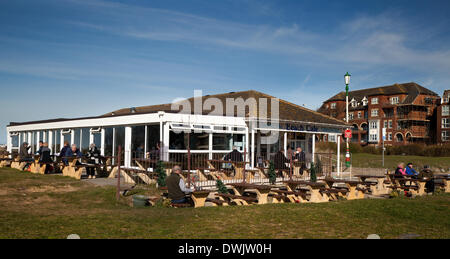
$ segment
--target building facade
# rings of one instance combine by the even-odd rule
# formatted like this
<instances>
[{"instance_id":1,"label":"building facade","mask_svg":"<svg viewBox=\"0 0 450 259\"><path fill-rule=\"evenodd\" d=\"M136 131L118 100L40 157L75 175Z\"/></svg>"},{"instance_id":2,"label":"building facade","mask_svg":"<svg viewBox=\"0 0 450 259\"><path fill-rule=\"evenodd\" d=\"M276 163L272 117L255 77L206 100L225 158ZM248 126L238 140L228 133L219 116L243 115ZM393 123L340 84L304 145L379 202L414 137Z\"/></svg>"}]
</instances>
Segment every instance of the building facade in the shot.
<instances>
[{"instance_id":1,"label":"building facade","mask_svg":"<svg viewBox=\"0 0 450 259\"><path fill-rule=\"evenodd\" d=\"M445 144L446 143L450 143L450 90L445 90L442 97L441 102L441 103L437 108L436 114L437 116L437 121L436 119L437 125L437 130L436 135L437 139L437 143Z\"/></svg>"},{"instance_id":2,"label":"building facade","mask_svg":"<svg viewBox=\"0 0 450 259\"><path fill-rule=\"evenodd\" d=\"M37 150L39 141L47 142L54 155L58 154L65 141L78 146L82 152L87 150L90 143L95 143L103 156L117 156L118 146L122 146L124 166L133 166L132 160L137 151L146 153L160 147L162 161L169 161L178 154L187 154L189 145L190 153L203 160L221 158L234 147L244 153L250 167L254 167L257 161L269 158L278 151L290 148L302 147L310 161L314 163L315 141L326 135L338 140L344 128L348 126L342 121L260 92L250 90L215 95L197 96L172 103L120 109L100 116L70 119L56 119L26 122L11 122L7 129L7 150L16 155L22 142L30 143L33 155Z\"/></svg>"},{"instance_id":3,"label":"building facade","mask_svg":"<svg viewBox=\"0 0 450 259\"><path fill-rule=\"evenodd\" d=\"M349 92L349 122L352 126L352 142L367 145L380 145L383 141L383 127L386 131L384 142L387 145L400 145L410 143L434 143L436 138L435 119L436 121L436 108L439 104L439 95L413 82L359 90ZM319 112L344 121L346 116L346 99L345 92L341 92L327 100L323 104L320 108Z\"/></svg>"}]
</instances>

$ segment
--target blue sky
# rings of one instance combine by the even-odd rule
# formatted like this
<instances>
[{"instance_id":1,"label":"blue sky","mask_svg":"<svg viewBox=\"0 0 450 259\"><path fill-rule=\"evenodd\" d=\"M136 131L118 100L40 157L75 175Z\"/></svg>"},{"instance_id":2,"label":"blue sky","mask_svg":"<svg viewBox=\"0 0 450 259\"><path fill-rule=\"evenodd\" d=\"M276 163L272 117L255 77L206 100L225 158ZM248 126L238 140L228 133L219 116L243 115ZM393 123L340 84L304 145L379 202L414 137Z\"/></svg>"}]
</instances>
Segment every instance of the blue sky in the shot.
<instances>
[{"instance_id":1,"label":"blue sky","mask_svg":"<svg viewBox=\"0 0 450 259\"><path fill-rule=\"evenodd\" d=\"M0 142L5 143L5 126L11 121L25 121L54 118L99 115L119 108L170 102L177 97L191 97L194 89L200 89L206 94L255 89L316 110L326 98L344 89L343 76L348 70L352 75L351 90L414 81L440 94L450 87L450 1L295 1L229 0L187 1L176 0L128 1L73 0L15 1L0 1Z\"/></svg>"}]
</instances>

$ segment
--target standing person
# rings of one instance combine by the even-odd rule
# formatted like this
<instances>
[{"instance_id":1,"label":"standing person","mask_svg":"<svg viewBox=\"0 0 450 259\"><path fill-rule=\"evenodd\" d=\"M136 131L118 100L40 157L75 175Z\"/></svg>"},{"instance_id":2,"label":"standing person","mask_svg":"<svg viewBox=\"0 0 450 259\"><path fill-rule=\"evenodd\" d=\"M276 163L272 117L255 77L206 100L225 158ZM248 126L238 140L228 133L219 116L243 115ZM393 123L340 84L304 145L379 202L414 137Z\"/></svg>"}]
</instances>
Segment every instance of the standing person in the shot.
<instances>
[{"instance_id":1,"label":"standing person","mask_svg":"<svg viewBox=\"0 0 450 259\"><path fill-rule=\"evenodd\" d=\"M145 152L144 148L145 148L143 144L142 144L136 148L135 157L136 158L140 158L140 159L144 158L144 154Z\"/></svg>"},{"instance_id":2,"label":"standing person","mask_svg":"<svg viewBox=\"0 0 450 259\"><path fill-rule=\"evenodd\" d=\"M194 191L193 187L190 188L192 189L187 188L183 179L180 175L182 171L180 166L174 166L172 170L172 173L168 176L166 180L166 184L168 189L168 196L173 204L185 203L187 202L186 195Z\"/></svg>"},{"instance_id":3,"label":"standing person","mask_svg":"<svg viewBox=\"0 0 450 259\"><path fill-rule=\"evenodd\" d=\"M100 163L100 152L94 143L91 144L86 156L88 160L88 163L96 165L99 165ZM96 167L87 167L86 169L88 177L88 179L94 178L92 179L95 179L96 178L95 173Z\"/></svg>"},{"instance_id":4,"label":"standing person","mask_svg":"<svg viewBox=\"0 0 450 259\"><path fill-rule=\"evenodd\" d=\"M233 150L224 157L224 160L229 161L238 162L242 162L243 160L242 153L238 151L236 146L233 146Z\"/></svg>"}]
</instances>

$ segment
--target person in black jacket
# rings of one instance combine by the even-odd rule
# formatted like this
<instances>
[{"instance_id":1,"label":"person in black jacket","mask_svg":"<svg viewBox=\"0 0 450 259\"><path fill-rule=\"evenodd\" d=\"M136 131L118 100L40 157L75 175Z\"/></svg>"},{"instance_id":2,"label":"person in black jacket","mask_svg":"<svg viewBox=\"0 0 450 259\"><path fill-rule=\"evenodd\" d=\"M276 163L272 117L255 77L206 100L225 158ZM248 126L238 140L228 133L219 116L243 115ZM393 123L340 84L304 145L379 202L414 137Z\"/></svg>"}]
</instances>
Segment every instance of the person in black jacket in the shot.
<instances>
[{"instance_id":1,"label":"person in black jacket","mask_svg":"<svg viewBox=\"0 0 450 259\"><path fill-rule=\"evenodd\" d=\"M90 164L99 165L100 163L100 152L94 143L93 142L90 146L89 150L86 155L86 156L88 160L86 161ZM94 178L96 178L95 173L95 167L88 167L86 168L87 174L89 179Z\"/></svg>"},{"instance_id":2,"label":"person in black jacket","mask_svg":"<svg viewBox=\"0 0 450 259\"><path fill-rule=\"evenodd\" d=\"M241 151L240 153L234 145L233 148L232 152L228 153L224 158L224 160L229 161L237 162L241 162L243 161L243 157Z\"/></svg>"},{"instance_id":3,"label":"person in black jacket","mask_svg":"<svg viewBox=\"0 0 450 259\"><path fill-rule=\"evenodd\" d=\"M297 147L296 152L294 156L294 161L300 162L302 163L300 171L300 174L303 175L303 171L306 169L306 165L305 164L306 160L305 153L303 152L301 147Z\"/></svg>"},{"instance_id":4,"label":"person in black jacket","mask_svg":"<svg viewBox=\"0 0 450 259\"><path fill-rule=\"evenodd\" d=\"M48 143L46 142L45 141L40 149L40 161L38 161L42 164L47 164L46 168L44 173L46 174L49 172L53 171L53 164L52 166L53 161L51 157L51 151L48 146Z\"/></svg>"},{"instance_id":5,"label":"person in black jacket","mask_svg":"<svg viewBox=\"0 0 450 259\"><path fill-rule=\"evenodd\" d=\"M279 170L278 172L279 176L282 176L281 170L284 170L289 168L285 164L290 162L289 158L288 160L284 154L284 150L280 150L275 154L274 159L274 166L275 170Z\"/></svg>"}]
</instances>

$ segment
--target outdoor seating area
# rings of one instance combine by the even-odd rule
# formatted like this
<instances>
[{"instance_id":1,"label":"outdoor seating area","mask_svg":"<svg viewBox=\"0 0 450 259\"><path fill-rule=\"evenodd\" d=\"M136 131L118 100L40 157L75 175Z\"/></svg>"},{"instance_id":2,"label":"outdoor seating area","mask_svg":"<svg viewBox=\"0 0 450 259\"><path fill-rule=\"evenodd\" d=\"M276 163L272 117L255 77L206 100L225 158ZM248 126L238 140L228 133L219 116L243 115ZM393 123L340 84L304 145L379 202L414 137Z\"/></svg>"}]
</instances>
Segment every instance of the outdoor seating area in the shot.
<instances>
[{"instance_id":1,"label":"outdoor seating area","mask_svg":"<svg viewBox=\"0 0 450 259\"><path fill-rule=\"evenodd\" d=\"M319 176L312 176L312 169L307 169L304 164L296 162L288 162L283 170L276 170L270 167L273 161L268 160L259 167L253 169L249 167L247 162L225 160L221 159L204 159L205 167L197 167L181 170L180 175L186 185L195 189L188 197L192 202L184 205L172 204L176 208L186 207L223 206L240 206L257 205L273 203L318 203L381 197L388 197L393 192L403 193L408 196L421 196L434 191L427 188L427 183L433 181L435 188L448 193L450 190L448 174L435 175L432 179L406 176L400 177L387 171L385 175L373 174L375 175L366 174L354 175L350 178L338 178L329 174L323 175L318 172ZM94 169L98 176L116 178L119 170L118 161L118 156L100 157L100 163L92 164L84 157L56 157L53 163L41 163L39 155L35 155L32 160L23 160L19 157L4 156L0 159L2 167L10 167L35 173L44 174L51 172L59 172L63 175L79 179L85 174L87 169ZM162 171L166 178L171 175L173 167L182 164L176 161L162 161L157 159L143 158L133 158L132 162L134 166L128 167L120 165L121 176L125 182L133 185L142 184L156 184ZM270 171L275 171L275 177L271 176ZM218 188L219 181L225 188ZM164 191L168 188L160 188Z\"/></svg>"}]
</instances>

